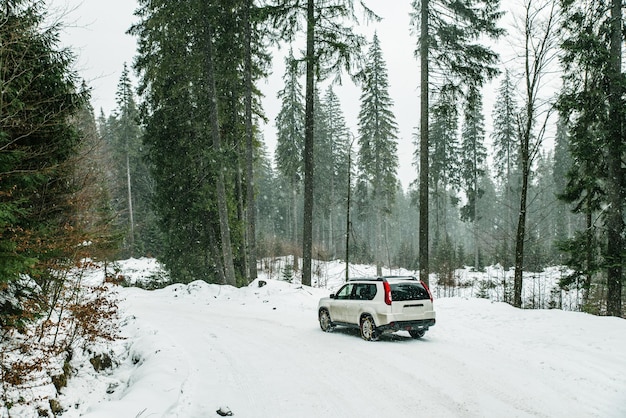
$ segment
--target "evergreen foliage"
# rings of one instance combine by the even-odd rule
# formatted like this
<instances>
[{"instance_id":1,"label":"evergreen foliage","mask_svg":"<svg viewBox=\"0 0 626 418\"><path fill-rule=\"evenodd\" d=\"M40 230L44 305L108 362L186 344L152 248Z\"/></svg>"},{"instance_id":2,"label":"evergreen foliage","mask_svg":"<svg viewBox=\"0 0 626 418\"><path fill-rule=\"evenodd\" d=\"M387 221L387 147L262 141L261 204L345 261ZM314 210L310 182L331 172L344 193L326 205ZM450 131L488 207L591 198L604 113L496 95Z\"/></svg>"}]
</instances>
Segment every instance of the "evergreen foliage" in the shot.
<instances>
[{"instance_id":1,"label":"evergreen foliage","mask_svg":"<svg viewBox=\"0 0 626 418\"><path fill-rule=\"evenodd\" d=\"M374 211L376 229L374 246L377 269L380 275L383 261L383 255L382 242L388 216L392 209L396 195L398 159L397 152L397 140L398 130L392 108L394 103L388 93L389 85L386 64L383 58L379 39L375 33L366 60L363 76L360 111L358 116L359 128L359 138L358 166L360 181L369 185L371 192L368 199Z\"/></svg>"},{"instance_id":2,"label":"evergreen foliage","mask_svg":"<svg viewBox=\"0 0 626 418\"><path fill-rule=\"evenodd\" d=\"M461 220L473 222L477 219L476 205L484 192L479 186L479 180L486 172L485 168L487 153L484 144L485 129L484 126L484 117L482 113L482 99L478 99L474 107L466 113L464 124L461 137L462 140L460 149L461 159L460 179L461 187L465 194L467 201L466 205L461 208Z\"/></svg>"},{"instance_id":3,"label":"evergreen foliage","mask_svg":"<svg viewBox=\"0 0 626 418\"><path fill-rule=\"evenodd\" d=\"M622 23L622 1L601 0L585 6L571 1L561 1L564 16L562 27L564 54L562 60L564 66L563 89L559 103L560 112L568 122L572 164L568 172L568 181L562 196L564 200L575 204L574 211L586 215L586 233L581 233L562 245L570 253L570 261L576 268L576 274L585 278L581 281L575 276L569 278L565 286L575 281L583 284L587 294L598 268L603 269L607 285L607 300L606 313L619 316L622 312L622 292L626 247L624 217L624 208L626 200L626 179L624 165L626 158L626 148L624 138L624 99L623 95L625 80L621 64L624 37Z\"/></svg>"},{"instance_id":4,"label":"evergreen foliage","mask_svg":"<svg viewBox=\"0 0 626 418\"><path fill-rule=\"evenodd\" d=\"M156 222L156 217L151 206L152 192L154 188L154 183L145 160L146 156L142 144L142 131L139 125L139 113L128 69L125 64L116 91L117 107L109 118L101 117L99 130L106 143L112 160L109 169L110 181L112 185L111 196L113 209L116 213L116 223L119 233L123 235L122 247L118 257L136 257L148 255L157 256L161 247L161 239Z\"/></svg>"},{"instance_id":5,"label":"evergreen foliage","mask_svg":"<svg viewBox=\"0 0 626 418\"><path fill-rule=\"evenodd\" d=\"M430 126L430 148L429 152L430 168L429 178L431 199L431 211L434 221L429 228L433 233L432 246L435 253L439 244L452 228L451 224L457 217L458 190L460 185L460 159L458 108L453 98L443 95L437 101L431 110L432 120ZM435 257L433 267L437 269L437 260L441 260L441 257Z\"/></svg>"},{"instance_id":6,"label":"evergreen foliage","mask_svg":"<svg viewBox=\"0 0 626 418\"><path fill-rule=\"evenodd\" d=\"M132 27L130 32L138 37L139 51L135 66L141 75L140 92L145 100L142 104L141 117L145 127L144 140L154 182L154 202L160 229L165 241L160 257L176 281L202 279L211 282L241 283L249 274L246 255L245 209L250 195L243 192L247 187L241 174L247 162L241 157L247 154L245 139L250 110L259 111L256 99L245 107L246 85L244 74L248 74L245 42L250 42L257 53L251 58L252 66L249 72L253 82L263 75L266 56L259 43L262 31L259 26L260 10L244 1L237 1L230 5L189 1L174 3L162 1L141 1L137 14L142 21ZM249 27L238 18L246 12L253 21Z\"/></svg>"},{"instance_id":7,"label":"evergreen foliage","mask_svg":"<svg viewBox=\"0 0 626 418\"><path fill-rule=\"evenodd\" d=\"M497 91L492 115L493 125L491 136L493 144L495 179L498 195L498 206L501 210L497 212L494 221L497 227L492 238L499 243L496 250L497 262L506 268L514 264L513 254L517 205L519 201L520 179L520 158L518 140L517 118L519 110L514 98L515 88L512 82L510 72L506 69Z\"/></svg>"},{"instance_id":8,"label":"evergreen foliage","mask_svg":"<svg viewBox=\"0 0 626 418\"><path fill-rule=\"evenodd\" d=\"M461 220L472 223L473 227L474 267L479 268L478 222L482 215L477 212L478 205L478 201L482 198L484 191L481 187L481 180L486 172L486 163L487 153L484 144L485 131L484 124L484 117L482 113L482 99L478 98L475 105L466 111L464 124L462 132L461 153L461 163L460 178L461 188L465 195L467 202L460 210L460 214Z\"/></svg>"},{"instance_id":9,"label":"evergreen foliage","mask_svg":"<svg viewBox=\"0 0 626 418\"><path fill-rule=\"evenodd\" d=\"M277 142L275 152L276 169L287 181L290 189L286 191L291 197L292 204L288 207L287 216L291 241L296 242L298 235L298 193L301 186L303 175L304 125L304 97L302 93L302 87L298 80L299 72L294 56L291 49L285 60L284 88L278 92L278 97L281 101L281 108L276 118Z\"/></svg>"},{"instance_id":10,"label":"evergreen foliage","mask_svg":"<svg viewBox=\"0 0 626 418\"><path fill-rule=\"evenodd\" d=\"M0 326L5 327L25 319L21 315L24 300L45 292L54 281L51 270L56 264L71 265L76 244L80 243L81 227L72 198L77 185L70 180L73 173L73 158L81 144L80 132L73 121L86 102L88 92L79 90L75 73L71 69L73 57L69 51L58 48L58 26L46 27L46 16L43 3L37 1L9 2L0 12L0 131ZM35 281L37 290L19 278L28 275Z\"/></svg>"},{"instance_id":11,"label":"evergreen foliage","mask_svg":"<svg viewBox=\"0 0 626 418\"><path fill-rule=\"evenodd\" d=\"M345 216L345 209L348 186L348 152L350 137L338 97L330 86L327 90L323 100L316 95L315 107L316 111L315 126L315 158L314 189L316 205L314 212L316 222L321 228L317 235L323 245L330 252L329 256L334 258L346 246L340 245L344 241L338 237L344 235Z\"/></svg>"},{"instance_id":12,"label":"evergreen foliage","mask_svg":"<svg viewBox=\"0 0 626 418\"><path fill-rule=\"evenodd\" d=\"M419 186L420 212L420 278L428 284L430 242L429 237L429 188L431 184L429 168L430 136L429 121L431 86L435 86L435 93L440 97L450 98L453 106L457 106L460 98L465 98L467 108L472 108L480 96L481 87L500 72L497 67L498 55L480 42L485 37L496 39L505 32L496 25L502 13L499 9L500 0L465 1L447 0L423 1L413 0L412 24L419 29L419 56L421 68L420 129L420 182ZM431 72L434 77L431 83Z\"/></svg>"},{"instance_id":13,"label":"evergreen foliage","mask_svg":"<svg viewBox=\"0 0 626 418\"><path fill-rule=\"evenodd\" d=\"M317 3L313 0L307 0L305 9L299 0L277 0L275 5L274 21L284 40L292 41L302 29L306 26L306 52L303 58L306 68L305 101L305 137L303 155L304 181L303 228L303 260L302 279L304 284L310 285L312 270L314 195L314 173L315 97L315 79L321 80L333 75L339 79L343 69L352 75L360 60L360 50L364 42L364 37L354 32L350 24L357 20L354 11L353 0L335 0ZM364 7L365 13L371 17L372 13Z\"/></svg>"}]
</instances>

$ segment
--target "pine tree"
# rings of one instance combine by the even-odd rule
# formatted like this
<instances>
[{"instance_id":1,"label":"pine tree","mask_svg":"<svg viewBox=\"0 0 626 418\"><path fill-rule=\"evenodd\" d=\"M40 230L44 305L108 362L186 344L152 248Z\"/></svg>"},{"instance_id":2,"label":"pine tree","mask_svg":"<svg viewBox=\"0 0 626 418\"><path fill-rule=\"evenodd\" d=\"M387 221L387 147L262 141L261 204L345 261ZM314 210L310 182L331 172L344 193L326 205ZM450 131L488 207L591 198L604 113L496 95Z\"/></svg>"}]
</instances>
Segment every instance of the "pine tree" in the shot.
<instances>
[{"instance_id":1,"label":"pine tree","mask_svg":"<svg viewBox=\"0 0 626 418\"><path fill-rule=\"evenodd\" d=\"M290 238L295 244L298 234L297 197L303 174L304 120L304 97L302 93L302 87L298 80L299 72L291 49L285 60L286 69L283 77L284 83L284 88L278 92L278 97L281 101L281 108L276 118L277 142L275 153L275 159L278 172L288 180L291 188L292 203L288 218L291 229Z\"/></svg>"},{"instance_id":2,"label":"pine tree","mask_svg":"<svg viewBox=\"0 0 626 418\"><path fill-rule=\"evenodd\" d=\"M505 268L514 265L513 252L513 243L516 208L516 204L519 200L519 181L520 167L517 128L518 107L514 98L515 89L512 83L509 71L505 70L504 76L499 85L492 115L493 127L491 135L494 151L494 166L496 185L498 192L498 205L501 209L497 214L495 221L497 229L493 238L498 243L500 248L496 250L498 262Z\"/></svg>"},{"instance_id":3,"label":"pine tree","mask_svg":"<svg viewBox=\"0 0 626 418\"><path fill-rule=\"evenodd\" d=\"M92 238L82 233L84 229L75 198L79 184L73 181L76 166L74 159L81 145L81 136L75 121L87 104L88 93L77 85L77 75L71 70L74 58L70 51L59 48L59 24L50 25L39 1L8 2L0 11L0 130L0 242L0 301L0 328L19 326L36 315L25 314L25 310L36 309L56 283L62 289L63 283L58 280L60 273L74 267L77 242Z\"/></svg>"},{"instance_id":4,"label":"pine tree","mask_svg":"<svg viewBox=\"0 0 626 418\"><path fill-rule=\"evenodd\" d=\"M586 261L573 257L582 274L586 274L587 284L595 271L594 253L599 252L603 255L599 266L605 270L607 283L607 314L619 316L622 312L621 302L624 258L626 243L624 239L624 207L626 199L626 185L623 163L626 154L623 125L624 118L623 79L621 49L624 37L622 29L622 1L604 0L585 5L567 1L561 1L564 17L562 24L565 74L563 91L560 98L560 110L570 123L570 145L573 161L567 189L563 196L567 201L576 203L575 210L586 214L587 224L586 236L580 236L571 241L568 249L571 255L587 254ZM605 244L600 249L594 239L597 235L592 233L590 220L593 213L598 213L606 232L600 237Z\"/></svg>"},{"instance_id":5,"label":"pine tree","mask_svg":"<svg viewBox=\"0 0 626 418\"><path fill-rule=\"evenodd\" d=\"M246 208L248 197L247 182L252 180L247 157L249 151L252 112L256 110L256 91L250 85L262 75L266 57L262 48L256 48L262 31L242 16L258 19L258 10L248 1L240 0L227 3L142 1L137 13L141 21L130 29L139 38L139 55L135 64L141 75L140 92L146 93L141 114L146 130L144 137L155 183L155 200L161 230L168 241L162 259L176 280L202 279L213 282L241 283L250 277L249 269L257 263L249 260L251 245L245 240L254 239L247 225ZM247 57L247 49L255 52L254 57ZM247 97L251 90L255 97Z\"/></svg>"},{"instance_id":6,"label":"pine tree","mask_svg":"<svg viewBox=\"0 0 626 418\"><path fill-rule=\"evenodd\" d=\"M567 186L567 174L571 169L573 163L570 148L567 124L563 117L559 117L556 129L555 145L554 150L554 164L552 170L552 177L555 185L557 196L563 193ZM556 202L557 235L556 237L557 241L563 241L572 236L575 225L571 211L574 208L561 200Z\"/></svg>"},{"instance_id":7,"label":"pine tree","mask_svg":"<svg viewBox=\"0 0 626 418\"><path fill-rule=\"evenodd\" d=\"M420 276L424 282L428 282L429 265L428 213L429 209L429 149L430 75L431 71L440 78L436 83L438 91L446 97L450 94L454 97L464 93L467 100L473 100L484 83L494 77L498 72L496 65L498 56L493 51L477 42L483 37L497 38L504 32L495 25L502 13L498 11L500 0L484 0L480 1L468 0L414 0L413 7L415 11L413 15L414 23L419 29L419 56L421 68L420 115L420 192Z\"/></svg>"},{"instance_id":8,"label":"pine tree","mask_svg":"<svg viewBox=\"0 0 626 418\"><path fill-rule=\"evenodd\" d=\"M386 64L383 58L380 43L377 35L375 34L366 59L366 65L363 74L364 79L360 101L361 105L359 116L359 138L358 167L362 180L367 182L371 187L371 193L370 201L374 208L376 229L375 236L375 256L378 275L382 275L383 251L383 232L394 202L396 190L398 161L397 150L397 139L398 129L392 109L393 102L388 93L389 85Z\"/></svg>"},{"instance_id":9,"label":"pine tree","mask_svg":"<svg viewBox=\"0 0 626 418\"><path fill-rule=\"evenodd\" d=\"M484 125L484 117L482 113L482 99L477 99L474 106L466 111L464 125L462 133L461 154L461 173L460 177L461 187L465 194L467 201L466 205L461 208L461 220L473 223L474 257L475 268L479 269L478 228L478 221L480 217L477 211L477 203L485 191L480 188L480 181L485 172L485 163L487 155L484 143L485 130Z\"/></svg>"},{"instance_id":10,"label":"pine tree","mask_svg":"<svg viewBox=\"0 0 626 418\"><path fill-rule=\"evenodd\" d=\"M118 210L125 224L123 228L126 232L125 247L130 257L134 256L136 235L135 230L136 223L135 219L136 215L132 204L138 200L133 195L134 188L133 184L137 182L136 173L136 160L140 158L139 151L141 144L141 134L138 122L138 112L127 67L125 63L118 85L116 94L117 110L112 119L110 128L113 132L110 145L117 161L117 181L121 186L117 196L122 206Z\"/></svg>"},{"instance_id":11,"label":"pine tree","mask_svg":"<svg viewBox=\"0 0 626 418\"><path fill-rule=\"evenodd\" d=\"M314 121L314 164L316 168L313 177L313 190L316 205L313 210L313 222L314 226L312 239L323 248L328 248L329 238L328 220L333 209L331 209L333 161L331 136L328 124L328 116L324 102L322 101L318 90L315 90L314 99L315 116ZM317 254L321 254L320 250Z\"/></svg>"},{"instance_id":12,"label":"pine tree","mask_svg":"<svg viewBox=\"0 0 626 418\"><path fill-rule=\"evenodd\" d=\"M458 108L454 97L446 96L440 96L431 110L432 119L429 146L429 171L431 212L434 216L434 224L430 224L433 251L437 252L437 248L445 236L448 236L451 229L452 216L450 216L450 209L456 206L458 199L457 192L460 185L460 158ZM435 264L440 261L442 257L437 257Z\"/></svg>"},{"instance_id":13,"label":"pine tree","mask_svg":"<svg viewBox=\"0 0 626 418\"><path fill-rule=\"evenodd\" d=\"M307 0L305 9L299 0L277 0L276 7L280 12L274 15L276 20L275 27L280 28L282 37L291 41L302 28L306 26L306 44L304 60L306 68L305 95L305 137L303 155L304 181L303 248L303 259L302 282L306 285L311 285L311 273L313 230L314 174L314 127L315 115L314 104L315 78L322 80L331 75L338 77L342 67L350 74L360 57L359 53L364 42L364 37L353 32L349 24L356 20L353 0L334 0L318 4L313 0ZM369 10L365 9L366 14L372 15Z\"/></svg>"},{"instance_id":14,"label":"pine tree","mask_svg":"<svg viewBox=\"0 0 626 418\"><path fill-rule=\"evenodd\" d=\"M317 207L316 213L320 213L324 220L319 223L325 225L326 238L320 241L327 243L326 247L329 251L331 256L335 257L339 249L337 237L339 233L339 220L344 214L345 201L347 194L347 183L349 134L339 100L330 85L322 101L316 98L315 107L316 105L315 165L317 169L315 175L315 191Z\"/></svg>"}]
</instances>

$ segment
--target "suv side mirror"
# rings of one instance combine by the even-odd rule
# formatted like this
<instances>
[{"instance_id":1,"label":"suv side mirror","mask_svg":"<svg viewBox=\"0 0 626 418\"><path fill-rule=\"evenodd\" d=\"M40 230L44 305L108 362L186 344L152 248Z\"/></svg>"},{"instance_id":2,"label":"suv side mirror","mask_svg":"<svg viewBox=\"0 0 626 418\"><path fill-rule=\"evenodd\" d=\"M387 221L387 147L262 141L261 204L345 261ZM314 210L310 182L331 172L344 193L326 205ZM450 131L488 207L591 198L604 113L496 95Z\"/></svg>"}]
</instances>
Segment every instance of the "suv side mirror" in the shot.
<instances>
[{"instance_id":1,"label":"suv side mirror","mask_svg":"<svg viewBox=\"0 0 626 418\"><path fill-rule=\"evenodd\" d=\"M335 294L330 294L330 298L333 299L335 299L336 295L335 297Z\"/></svg>"}]
</instances>

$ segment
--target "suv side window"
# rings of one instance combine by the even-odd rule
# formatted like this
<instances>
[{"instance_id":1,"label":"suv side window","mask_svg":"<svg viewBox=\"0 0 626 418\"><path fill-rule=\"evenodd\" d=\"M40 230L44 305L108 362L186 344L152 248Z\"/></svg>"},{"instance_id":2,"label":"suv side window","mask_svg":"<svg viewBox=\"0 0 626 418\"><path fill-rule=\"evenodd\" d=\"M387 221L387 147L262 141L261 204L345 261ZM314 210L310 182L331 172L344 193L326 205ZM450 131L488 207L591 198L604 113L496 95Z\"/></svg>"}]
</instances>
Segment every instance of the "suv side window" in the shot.
<instances>
[{"instance_id":1,"label":"suv side window","mask_svg":"<svg viewBox=\"0 0 626 418\"><path fill-rule=\"evenodd\" d=\"M376 284L366 283L360 283L356 284L355 295L355 299L362 300L373 300L376 294L377 290Z\"/></svg>"},{"instance_id":2,"label":"suv side window","mask_svg":"<svg viewBox=\"0 0 626 418\"><path fill-rule=\"evenodd\" d=\"M345 285L336 293L335 299L341 300L345 300L350 299L353 292L352 293L354 285L354 284L350 283Z\"/></svg>"}]
</instances>

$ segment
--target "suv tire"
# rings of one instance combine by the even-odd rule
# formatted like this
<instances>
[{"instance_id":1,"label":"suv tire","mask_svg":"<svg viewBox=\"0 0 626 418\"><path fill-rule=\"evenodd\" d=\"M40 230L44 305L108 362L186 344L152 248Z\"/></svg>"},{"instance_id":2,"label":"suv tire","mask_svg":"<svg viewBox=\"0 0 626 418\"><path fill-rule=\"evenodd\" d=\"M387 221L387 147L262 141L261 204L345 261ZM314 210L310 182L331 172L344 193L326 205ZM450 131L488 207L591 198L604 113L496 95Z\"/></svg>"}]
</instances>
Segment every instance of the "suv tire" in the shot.
<instances>
[{"instance_id":1,"label":"suv tire","mask_svg":"<svg viewBox=\"0 0 626 418\"><path fill-rule=\"evenodd\" d=\"M412 338L417 339L421 338L425 335L425 331L423 330L412 330L408 332Z\"/></svg>"},{"instance_id":2,"label":"suv tire","mask_svg":"<svg viewBox=\"0 0 626 418\"><path fill-rule=\"evenodd\" d=\"M319 321L321 329L325 332L330 332L332 329L332 321L329 312L325 309L321 309L319 313Z\"/></svg>"},{"instance_id":3,"label":"suv tire","mask_svg":"<svg viewBox=\"0 0 626 418\"><path fill-rule=\"evenodd\" d=\"M376 326L373 319L370 315L368 315L361 318L360 329L361 336L364 340L369 341L374 341L378 340L378 334L376 330Z\"/></svg>"}]
</instances>

